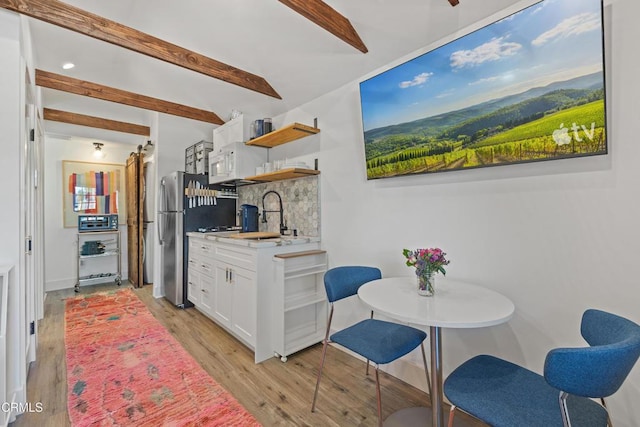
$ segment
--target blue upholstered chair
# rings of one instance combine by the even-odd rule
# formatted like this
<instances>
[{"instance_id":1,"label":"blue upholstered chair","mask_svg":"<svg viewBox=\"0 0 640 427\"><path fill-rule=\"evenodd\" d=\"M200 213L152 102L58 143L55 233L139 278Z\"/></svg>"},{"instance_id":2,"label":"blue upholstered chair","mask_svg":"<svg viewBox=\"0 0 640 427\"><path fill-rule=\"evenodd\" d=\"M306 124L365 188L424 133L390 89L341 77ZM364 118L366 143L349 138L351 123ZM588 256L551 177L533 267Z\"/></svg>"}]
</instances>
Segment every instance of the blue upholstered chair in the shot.
<instances>
[{"instance_id":1,"label":"blue upholstered chair","mask_svg":"<svg viewBox=\"0 0 640 427\"><path fill-rule=\"evenodd\" d=\"M444 393L452 404L448 426L452 426L456 407L493 426L530 426L551 427L555 426L574 427L611 425L604 399L617 391L640 356L640 326L624 318L602 311L590 309L583 314L580 333L590 346L578 348L557 348L550 351L545 358L544 377L524 368L493 356L483 355L472 358L453 371L444 383ZM601 404L591 399L601 399Z\"/></svg>"},{"instance_id":2,"label":"blue upholstered chair","mask_svg":"<svg viewBox=\"0 0 640 427\"><path fill-rule=\"evenodd\" d=\"M427 381L430 386L424 347L424 341L427 335L424 331L407 326L391 322L374 319L371 311L371 317L335 333L329 337L335 302L357 294L359 287L368 282L381 278L381 273L379 269L373 267L353 266L344 266L331 269L325 273L324 281L327 297L331 307L324 340L322 354L312 406L312 413L315 409L318 393L328 345L332 341L367 359L367 376L368 374L369 360L375 364L376 393L379 425L382 426L381 402L379 376L378 369L380 365L389 363L405 355L421 345L422 354Z\"/></svg>"}]
</instances>

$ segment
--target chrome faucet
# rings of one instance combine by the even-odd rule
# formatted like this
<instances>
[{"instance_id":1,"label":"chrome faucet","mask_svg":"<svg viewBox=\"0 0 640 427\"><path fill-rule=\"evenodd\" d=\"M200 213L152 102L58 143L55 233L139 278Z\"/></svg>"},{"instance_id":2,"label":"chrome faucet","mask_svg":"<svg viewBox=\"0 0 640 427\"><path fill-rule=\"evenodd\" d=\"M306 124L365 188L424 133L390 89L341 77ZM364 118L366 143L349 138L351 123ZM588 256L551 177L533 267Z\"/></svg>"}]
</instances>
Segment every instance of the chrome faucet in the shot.
<instances>
[{"instance_id":1,"label":"chrome faucet","mask_svg":"<svg viewBox=\"0 0 640 427\"><path fill-rule=\"evenodd\" d=\"M283 206L282 199L279 193L273 190L265 192L262 198L263 211L262 212L262 222L267 224L267 218L266 213L273 212L278 212L280 216L280 234L283 235L288 228L284 223ZM271 193L275 194L278 198L279 204L279 210L265 210L265 200L266 196Z\"/></svg>"}]
</instances>

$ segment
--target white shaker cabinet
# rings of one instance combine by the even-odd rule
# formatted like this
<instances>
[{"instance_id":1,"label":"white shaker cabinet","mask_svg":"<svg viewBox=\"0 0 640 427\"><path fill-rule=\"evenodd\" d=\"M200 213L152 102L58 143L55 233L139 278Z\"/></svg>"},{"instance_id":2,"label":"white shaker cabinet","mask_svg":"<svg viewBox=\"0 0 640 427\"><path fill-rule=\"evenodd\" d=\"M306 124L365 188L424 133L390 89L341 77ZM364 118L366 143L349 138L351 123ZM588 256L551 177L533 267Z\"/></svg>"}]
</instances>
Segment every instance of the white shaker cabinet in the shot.
<instances>
[{"instance_id":1,"label":"white shaker cabinet","mask_svg":"<svg viewBox=\"0 0 640 427\"><path fill-rule=\"evenodd\" d=\"M239 239L212 237L201 238L194 234L189 234L190 248L189 273L189 286L199 287L198 297L190 299L198 309L254 351L256 364L274 356L277 348L273 341L283 334L282 322L276 321L283 306L281 303L274 304L274 294L280 295L281 284L275 272L274 255L294 252L318 250L320 244L317 240L296 244L278 245L264 241L256 242L239 241ZM326 309L319 306L308 307L315 312L314 318L322 318L321 323L326 324ZM307 341L302 336L301 341L311 343L298 348L298 350L322 340L315 336ZM310 330L307 325L296 333L305 334ZM212 265L211 273L207 273L202 265ZM277 355L292 354L290 345L288 349ZM297 313L305 319L304 308ZM195 247L195 256L190 255Z\"/></svg>"},{"instance_id":2,"label":"white shaker cabinet","mask_svg":"<svg viewBox=\"0 0 640 427\"><path fill-rule=\"evenodd\" d=\"M230 329L233 334L250 347L255 349L256 341L256 312L257 284L256 279L257 257L257 249L217 242L215 248L216 282L216 288L214 306L214 317L224 326Z\"/></svg>"},{"instance_id":3,"label":"white shaker cabinet","mask_svg":"<svg viewBox=\"0 0 640 427\"><path fill-rule=\"evenodd\" d=\"M200 285L201 299L200 303L205 313L209 313L213 312L213 306L215 291L216 283L215 278L209 275L203 274L200 278ZM213 271L213 269L210 270Z\"/></svg>"},{"instance_id":4,"label":"white shaker cabinet","mask_svg":"<svg viewBox=\"0 0 640 427\"><path fill-rule=\"evenodd\" d=\"M255 348L256 338L256 281L255 272L218 261L216 269L219 278L217 282L214 306L215 306L214 315L223 325L230 329L233 334L252 348Z\"/></svg>"},{"instance_id":5,"label":"white shaker cabinet","mask_svg":"<svg viewBox=\"0 0 640 427\"><path fill-rule=\"evenodd\" d=\"M242 114L237 117L231 119L222 125L213 130L213 136L214 152L217 152L221 148L227 145L237 142L244 142L250 139L251 120Z\"/></svg>"},{"instance_id":6,"label":"white shaker cabinet","mask_svg":"<svg viewBox=\"0 0 640 427\"><path fill-rule=\"evenodd\" d=\"M212 316L219 324L229 329L232 327L232 307L229 303L233 298L233 288L229 278L229 265L221 262L215 262L215 269L216 285L214 291L213 311Z\"/></svg>"},{"instance_id":7,"label":"white shaker cabinet","mask_svg":"<svg viewBox=\"0 0 640 427\"><path fill-rule=\"evenodd\" d=\"M196 306L201 306L201 275L196 270L193 266L192 261L191 255L190 257L187 278L187 299Z\"/></svg>"},{"instance_id":8,"label":"white shaker cabinet","mask_svg":"<svg viewBox=\"0 0 640 427\"><path fill-rule=\"evenodd\" d=\"M327 258L326 251L320 250L311 250L274 255L273 260L275 267L275 287L272 294L273 320L273 333L272 337L275 355L280 357L283 363L287 361L287 356L323 340L326 329L328 305L323 279L327 268Z\"/></svg>"},{"instance_id":9,"label":"white shaker cabinet","mask_svg":"<svg viewBox=\"0 0 640 427\"><path fill-rule=\"evenodd\" d=\"M213 261L214 243L200 238L189 238L189 250L187 288L187 297L194 305L207 314L210 315L213 310L213 300L215 289L215 274Z\"/></svg>"}]
</instances>

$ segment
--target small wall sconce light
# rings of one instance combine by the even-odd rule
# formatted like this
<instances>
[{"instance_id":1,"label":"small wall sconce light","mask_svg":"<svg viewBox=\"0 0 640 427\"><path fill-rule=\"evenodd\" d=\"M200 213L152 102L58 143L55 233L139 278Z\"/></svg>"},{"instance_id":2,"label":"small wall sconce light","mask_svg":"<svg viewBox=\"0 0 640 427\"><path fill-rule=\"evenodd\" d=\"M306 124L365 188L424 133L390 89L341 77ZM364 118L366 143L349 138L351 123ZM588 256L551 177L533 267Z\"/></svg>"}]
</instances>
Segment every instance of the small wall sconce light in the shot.
<instances>
[{"instance_id":1,"label":"small wall sconce light","mask_svg":"<svg viewBox=\"0 0 640 427\"><path fill-rule=\"evenodd\" d=\"M143 151L147 154L151 155L154 151L154 146L151 140L148 140L144 147L143 146Z\"/></svg>"},{"instance_id":2,"label":"small wall sconce light","mask_svg":"<svg viewBox=\"0 0 640 427\"><path fill-rule=\"evenodd\" d=\"M102 151L103 143L93 142L94 147L94 151L93 156L97 159L102 159L104 156L104 152Z\"/></svg>"}]
</instances>

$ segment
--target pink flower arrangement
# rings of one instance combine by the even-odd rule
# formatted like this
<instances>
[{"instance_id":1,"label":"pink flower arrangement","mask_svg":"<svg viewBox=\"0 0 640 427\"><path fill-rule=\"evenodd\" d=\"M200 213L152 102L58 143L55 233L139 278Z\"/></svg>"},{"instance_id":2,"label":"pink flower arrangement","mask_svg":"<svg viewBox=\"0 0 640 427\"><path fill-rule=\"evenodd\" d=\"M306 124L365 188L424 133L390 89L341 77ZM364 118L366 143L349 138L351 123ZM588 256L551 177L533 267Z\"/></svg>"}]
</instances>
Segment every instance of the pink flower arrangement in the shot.
<instances>
[{"instance_id":1,"label":"pink flower arrangement","mask_svg":"<svg viewBox=\"0 0 640 427\"><path fill-rule=\"evenodd\" d=\"M406 265L416 267L416 275L421 276L429 272L435 273L440 272L444 275L447 273L443 267L451 262L445 258L446 254L439 248L429 248L427 249L417 249L412 251L407 249L403 249L403 255L407 258Z\"/></svg>"}]
</instances>

